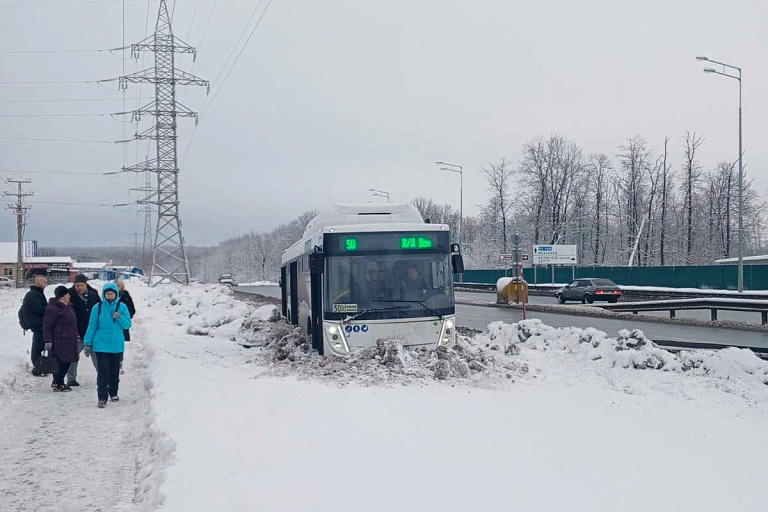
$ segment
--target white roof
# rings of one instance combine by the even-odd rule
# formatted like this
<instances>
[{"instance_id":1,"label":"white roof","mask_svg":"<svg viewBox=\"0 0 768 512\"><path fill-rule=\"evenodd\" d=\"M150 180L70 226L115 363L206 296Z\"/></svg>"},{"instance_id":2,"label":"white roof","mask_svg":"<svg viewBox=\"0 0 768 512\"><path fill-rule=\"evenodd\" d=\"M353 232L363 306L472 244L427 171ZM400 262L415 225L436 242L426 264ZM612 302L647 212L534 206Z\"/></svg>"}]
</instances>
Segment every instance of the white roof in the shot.
<instances>
[{"instance_id":1,"label":"white roof","mask_svg":"<svg viewBox=\"0 0 768 512\"><path fill-rule=\"evenodd\" d=\"M358 204L351 203L347 204L334 204L328 209L321 212L309 222L305 230L303 239L323 228L331 226L345 226L361 224L398 223L412 223L423 224L424 222L419 212L412 204L406 203L401 204L391 203L368 203Z\"/></svg>"},{"instance_id":2,"label":"white roof","mask_svg":"<svg viewBox=\"0 0 768 512\"><path fill-rule=\"evenodd\" d=\"M46 257L29 257L24 259L25 263L40 264L71 264L75 262L71 257L58 257L56 256L50 257L44 256Z\"/></svg>"},{"instance_id":3,"label":"white roof","mask_svg":"<svg viewBox=\"0 0 768 512\"><path fill-rule=\"evenodd\" d=\"M107 262L74 262L72 266L76 269L87 270L100 270L107 266Z\"/></svg>"},{"instance_id":4,"label":"white roof","mask_svg":"<svg viewBox=\"0 0 768 512\"><path fill-rule=\"evenodd\" d=\"M0 242L0 263L15 263L17 258L17 242Z\"/></svg>"}]
</instances>

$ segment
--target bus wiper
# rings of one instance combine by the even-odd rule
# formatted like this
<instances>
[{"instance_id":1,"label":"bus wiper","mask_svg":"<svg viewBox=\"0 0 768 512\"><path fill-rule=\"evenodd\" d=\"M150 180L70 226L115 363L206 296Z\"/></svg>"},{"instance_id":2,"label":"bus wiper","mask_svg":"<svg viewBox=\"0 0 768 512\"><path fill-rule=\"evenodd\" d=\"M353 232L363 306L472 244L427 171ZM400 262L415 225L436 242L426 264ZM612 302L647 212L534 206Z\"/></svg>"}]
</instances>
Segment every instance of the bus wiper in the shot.
<instances>
[{"instance_id":1,"label":"bus wiper","mask_svg":"<svg viewBox=\"0 0 768 512\"><path fill-rule=\"evenodd\" d=\"M346 317L340 322L342 326L345 323L350 322L368 313L385 311L403 309L408 308L408 306L395 306L397 307L377 308L372 308L366 309L351 316Z\"/></svg>"},{"instance_id":2,"label":"bus wiper","mask_svg":"<svg viewBox=\"0 0 768 512\"><path fill-rule=\"evenodd\" d=\"M414 300L374 300L371 302L387 302L391 303L395 302L406 303L415 303L420 305L427 310L433 315L436 316L441 320L443 319L443 315L442 315L435 310L428 306L422 301Z\"/></svg>"}]
</instances>

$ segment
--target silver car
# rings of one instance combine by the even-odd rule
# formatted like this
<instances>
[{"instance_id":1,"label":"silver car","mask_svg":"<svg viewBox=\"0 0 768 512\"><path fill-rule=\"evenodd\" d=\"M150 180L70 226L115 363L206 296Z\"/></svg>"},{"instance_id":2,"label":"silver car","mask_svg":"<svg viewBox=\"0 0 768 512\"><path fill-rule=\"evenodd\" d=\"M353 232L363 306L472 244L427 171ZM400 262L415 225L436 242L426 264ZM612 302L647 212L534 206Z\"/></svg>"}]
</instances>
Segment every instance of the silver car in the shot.
<instances>
[{"instance_id":1,"label":"silver car","mask_svg":"<svg viewBox=\"0 0 768 512\"><path fill-rule=\"evenodd\" d=\"M568 300L579 301L590 304L597 300L600 301L607 301L613 303L617 302L621 296L621 290L613 281L602 278L583 278L575 280L568 285L560 289L556 292L556 296L559 302L563 304Z\"/></svg>"},{"instance_id":2,"label":"silver car","mask_svg":"<svg viewBox=\"0 0 768 512\"><path fill-rule=\"evenodd\" d=\"M2 276L4 277L0 277L0 287L14 287L14 283L10 278L6 277Z\"/></svg>"}]
</instances>

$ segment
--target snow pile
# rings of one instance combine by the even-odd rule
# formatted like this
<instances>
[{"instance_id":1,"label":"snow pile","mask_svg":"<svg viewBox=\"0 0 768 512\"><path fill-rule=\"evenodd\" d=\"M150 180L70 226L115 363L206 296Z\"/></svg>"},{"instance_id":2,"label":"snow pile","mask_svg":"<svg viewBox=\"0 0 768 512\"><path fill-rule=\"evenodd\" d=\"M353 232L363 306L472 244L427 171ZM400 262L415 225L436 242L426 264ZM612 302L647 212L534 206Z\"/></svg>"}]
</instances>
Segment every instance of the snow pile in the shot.
<instances>
[{"instance_id":1,"label":"snow pile","mask_svg":"<svg viewBox=\"0 0 768 512\"><path fill-rule=\"evenodd\" d=\"M171 317L176 325L183 327L186 333L198 336L222 336L229 337L238 331L243 321L249 315L250 307L246 304L233 298L229 287L194 284L186 287L178 285L168 285L147 290L146 297L148 307L162 309Z\"/></svg>"},{"instance_id":2,"label":"snow pile","mask_svg":"<svg viewBox=\"0 0 768 512\"><path fill-rule=\"evenodd\" d=\"M237 287L251 287L274 286L279 286L279 284L275 282L264 280L266 281L259 281L242 283L238 283Z\"/></svg>"},{"instance_id":3,"label":"snow pile","mask_svg":"<svg viewBox=\"0 0 768 512\"><path fill-rule=\"evenodd\" d=\"M17 313L27 289L2 289L0 291L0 355L0 395L4 394L5 390L13 387L20 375L30 369L28 352L31 346L32 338L32 332L24 333L19 325Z\"/></svg>"},{"instance_id":4,"label":"snow pile","mask_svg":"<svg viewBox=\"0 0 768 512\"><path fill-rule=\"evenodd\" d=\"M268 373L284 376L297 375L302 378L316 378L333 381L343 385L350 382L366 385L376 385L394 383L422 383L428 380L458 380L511 379L514 375L526 374L529 368L510 354L501 353L497 347L486 349L474 346L469 338L461 337L453 348L407 348L396 342L379 340L376 345L355 351L348 357L321 357L311 346L311 340L299 329L282 320L273 306L263 306L252 313L243 323L235 339L245 346L261 346L263 350L257 355L257 361L266 367Z\"/></svg>"},{"instance_id":5,"label":"snow pile","mask_svg":"<svg viewBox=\"0 0 768 512\"><path fill-rule=\"evenodd\" d=\"M623 330L614 338L594 328L582 329L573 327L567 328L554 328L546 325L536 318L511 324L496 322L490 324L487 331L475 337L474 342L488 347L503 344L505 353L519 353L521 348L542 352L554 350L564 352L586 361L598 361L609 366L627 369L648 369L675 372L687 372L693 375L707 375L727 379L737 379L768 385L768 362L762 360L751 351L746 349L730 348L714 351L682 351L675 353L659 348L639 330Z\"/></svg>"},{"instance_id":6,"label":"snow pile","mask_svg":"<svg viewBox=\"0 0 768 512\"><path fill-rule=\"evenodd\" d=\"M247 346L259 345L264 349L255 357L271 374L328 380L343 384L351 382L366 385L398 383L406 384L437 380L497 383L509 381L527 374L532 364L540 369L563 357L569 365L580 362L583 367L593 364L619 369L664 371L694 376L709 376L724 380L738 379L748 385L768 383L768 364L748 350L730 348L717 351L682 351L675 353L659 348L639 330L622 330L614 338L594 328L552 328L535 319L511 324L500 322L491 323L486 331L460 335L453 348L408 348L394 342L381 340L375 346L358 350L347 357L321 357L312 349L310 340L300 330L281 319L273 306L264 306L250 314L235 337L238 341Z\"/></svg>"}]
</instances>

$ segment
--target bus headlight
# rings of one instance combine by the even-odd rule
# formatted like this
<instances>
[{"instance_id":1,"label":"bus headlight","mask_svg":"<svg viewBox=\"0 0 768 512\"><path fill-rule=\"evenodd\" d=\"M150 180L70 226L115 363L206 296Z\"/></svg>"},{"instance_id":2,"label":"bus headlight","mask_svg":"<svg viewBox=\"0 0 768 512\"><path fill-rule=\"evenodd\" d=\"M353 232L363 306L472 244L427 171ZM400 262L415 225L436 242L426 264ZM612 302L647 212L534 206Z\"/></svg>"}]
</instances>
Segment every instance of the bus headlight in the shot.
<instances>
[{"instance_id":1,"label":"bus headlight","mask_svg":"<svg viewBox=\"0 0 768 512\"><path fill-rule=\"evenodd\" d=\"M454 344L455 338L455 317L449 317L444 320L440 335L438 342L438 346L450 347Z\"/></svg>"},{"instance_id":2,"label":"bus headlight","mask_svg":"<svg viewBox=\"0 0 768 512\"><path fill-rule=\"evenodd\" d=\"M345 338L342 328L338 324L324 323L324 328L326 335L327 346L334 355L347 355L351 352Z\"/></svg>"}]
</instances>

